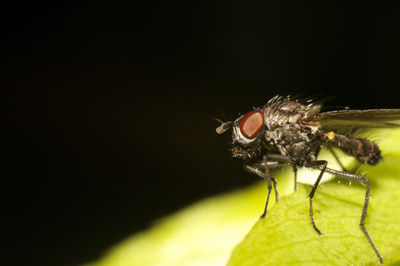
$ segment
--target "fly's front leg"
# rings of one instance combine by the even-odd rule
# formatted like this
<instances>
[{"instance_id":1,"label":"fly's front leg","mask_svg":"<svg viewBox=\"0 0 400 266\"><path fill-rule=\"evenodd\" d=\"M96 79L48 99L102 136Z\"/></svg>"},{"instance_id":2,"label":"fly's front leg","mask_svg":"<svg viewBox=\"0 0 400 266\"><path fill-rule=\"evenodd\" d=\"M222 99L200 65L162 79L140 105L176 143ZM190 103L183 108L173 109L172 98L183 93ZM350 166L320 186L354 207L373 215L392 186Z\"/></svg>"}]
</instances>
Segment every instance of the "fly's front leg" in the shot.
<instances>
[{"instance_id":1,"label":"fly's front leg","mask_svg":"<svg viewBox=\"0 0 400 266\"><path fill-rule=\"evenodd\" d=\"M289 156L281 154L267 154L264 159L265 161L265 158L279 162L283 165L284 164L291 164L294 172L294 189L296 192L297 188L297 166L294 164ZM273 178L272 177L272 181L275 182Z\"/></svg>"},{"instance_id":2,"label":"fly's front leg","mask_svg":"<svg viewBox=\"0 0 400 266\"><path fill-rule=\"evenodd\" d=\"M268 192L265 206L264 211L260 218L264 218L266 216L267 210L268 205L272 187L271 183L272 179L270 175L270 172L268 167L263 167L267 170L263 171L262 171L258 168L260 167L255 166L245 165L246 169L255 174L263 178L267 181L267 184ZM275 194L277 195L276 185L275 178L274 180L274 184ZM276 199L277 201L277 197L276 195Z\"/></svg>"},{"instance_id":3,"label":"fly's front leg","mask_svg":"<svg viewBox=\"0 0 400 266\"><path fill-rule=\"evenodd\" d=\"M274 161L275 162L267 161L265 157L263 161L252 165L246 165L245 168L251 172L261 177L267 181L267 183L268 193L264 210L263 215L262 213L261 218L265 217L267 213L267 209L271 192L273 187L274 189L276 202L278 202L279 197L276 185L276 181L270 174L270 168L279 167L283 163Z\"/></svg>"},{"instance_id":4,"label":"fly's front leg","mask_svg":"<svg viewBox=\"0 0 400 266\"><path fill-rule=\"evenodd\" d=\"M271 192L272 188L271 183L272 180L271 179L270 172L268 167L265 167L265 174L267 183L268 191L268 195L267 197L265 206L264 211L260 218L265 218L265 217L267 213L267 209ZM276 192L276 187L275 189L275 194Z\"/></svg>"},{"instance_id":5,"label":"fly's front leg","mask_svg":"<svg viewBox=\"0 0 400 266\"><path fill-rule=\"evenodd\" d=\"M275 194L275 199L277 203L279 199L279 196L276 185L276 180L270 174L269 166L268 165L268 161L266 156L264 156L263 159L263 164L265 167L265 168L267 183L269 183L268 186L270 186L271 181L272 181ZM265 207L264 213L262 217L263 218L264 218L266 213L266 209Z\"/></svg>"},{"instance_id":6,"label":"fly's front leg","mask_svg":"<svg viewBox=\"0 0 400 266\"><path fill-rule=\"evenodd\" d=\"M312 200L316 190L319 184L326 169L327 165L327 161L323 160L316 160L318 161L313 161L305 165L306 167L310 167L313 168L318 167L321 171L315 183L314 184L312 189L309 195L310 201L310 216L312 225L315 231L320 235L322 234L320 230L316 227L313 216L313 211Z\"/></svg>"},{"instance_id":7,"label":"fly's front leg","mask_svg":"<svg viewBox=\"0 0 400 266\"><path fill-rule=\"evenodd\" d=\"M277 189L277 184L275 178L271 177L271 179L272 181L275 194L275 199L277 203L279 200L279 195Z\"/></svg>"}]
</instances>

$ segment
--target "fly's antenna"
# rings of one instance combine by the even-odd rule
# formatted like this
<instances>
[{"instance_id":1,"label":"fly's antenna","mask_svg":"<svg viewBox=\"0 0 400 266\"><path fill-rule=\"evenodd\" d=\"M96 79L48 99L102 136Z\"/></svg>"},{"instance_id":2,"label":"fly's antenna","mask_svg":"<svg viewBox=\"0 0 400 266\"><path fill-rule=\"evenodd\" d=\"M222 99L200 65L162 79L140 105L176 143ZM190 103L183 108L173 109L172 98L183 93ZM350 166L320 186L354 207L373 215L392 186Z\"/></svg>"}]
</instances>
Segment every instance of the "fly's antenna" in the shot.
<instances>
[{"instance_id":1,"label":"fly's antenna","mask_svg":"<svg viewBox=\"0 0 400 266\"><path fill-rule=\"evenodd\" d=\"M217 134L221 134L225 132L230 129L233 125L233 122L231 121L223 122L222 120L212 117L212 119L217 121L221 123L221 125L220 126L216 128L216 132Z\"/></svg>"}]
</instances>

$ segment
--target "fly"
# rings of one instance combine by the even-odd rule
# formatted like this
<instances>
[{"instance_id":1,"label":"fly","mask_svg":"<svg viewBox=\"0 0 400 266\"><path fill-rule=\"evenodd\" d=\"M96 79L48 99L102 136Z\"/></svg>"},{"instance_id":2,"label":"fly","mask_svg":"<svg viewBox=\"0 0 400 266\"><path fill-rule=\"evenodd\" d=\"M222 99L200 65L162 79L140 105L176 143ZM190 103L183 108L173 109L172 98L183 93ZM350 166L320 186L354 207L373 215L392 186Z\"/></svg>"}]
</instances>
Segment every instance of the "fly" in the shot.
<instances>
[{"instance_id":1,"label":"fly","mask_svg":"<svg viewBox=\"0 0 400 266\"><path fill-rule=\"evenodd\" d=\"M380 162L382 158L380 149L376 143L366 139L353 137L354 133L363 129L372 128L399 128L400 125L389 122L400 119L400 109L386 109L352 110L348 109L326 112L320 112L322 104L311 101L303 103L298 100L287 97L276 96L267 102L264 107L255 109L233 121L223 122L215 131L220 134L232 128L232 144L231 148L232 156L244 160L245 169L265 179L267 183L268 193L262 218L266 217L268 202L273 188L276 196L275 200L278 201L278 193L276 187L276 181L270 174L272 169L284 166L291 166L294 172L295 190L297 181L297 167L306 167L321 170L309 195L310 217L313 228L321 236L321 232L316 225L313 216L313 198L323 175L326 172L351 181L358 181L365 184L366 190L364 204L359 226L379 259L380 263L384 263L382 258L370 237L364 225L368 207L370 191L370 183L366 177L346 171L333 151L332 147L338 148L357 159L360 163L374 165ZM328 167L328 161L317 159L321 146L326 146L332 153L342 167L342 171L335 170Z\"/></svg>"}]
</instances>

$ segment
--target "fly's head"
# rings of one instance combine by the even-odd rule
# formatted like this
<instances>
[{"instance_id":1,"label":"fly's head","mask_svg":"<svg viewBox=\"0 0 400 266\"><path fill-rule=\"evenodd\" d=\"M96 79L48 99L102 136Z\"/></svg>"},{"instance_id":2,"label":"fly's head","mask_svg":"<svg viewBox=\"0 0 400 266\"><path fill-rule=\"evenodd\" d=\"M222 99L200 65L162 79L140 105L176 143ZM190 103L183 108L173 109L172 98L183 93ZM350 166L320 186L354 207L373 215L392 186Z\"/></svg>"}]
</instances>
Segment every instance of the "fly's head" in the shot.
<instances>
[{"instance_id":1,"label":"fly's head","mask_svg":"<svg viewBox=\"0 0 400 266\"><path fill-rule=\"evenodd\" d=\"M221 126L216 129L217 133L220 134L232 128L232 138L231 151L233 157L238 158L245 160L252 159L259 156L262 152L262 148L264 127L264 113L260 110L253 110L244 115L241 116L233 122L222 123Z\"/></svg>"}]
</instances>

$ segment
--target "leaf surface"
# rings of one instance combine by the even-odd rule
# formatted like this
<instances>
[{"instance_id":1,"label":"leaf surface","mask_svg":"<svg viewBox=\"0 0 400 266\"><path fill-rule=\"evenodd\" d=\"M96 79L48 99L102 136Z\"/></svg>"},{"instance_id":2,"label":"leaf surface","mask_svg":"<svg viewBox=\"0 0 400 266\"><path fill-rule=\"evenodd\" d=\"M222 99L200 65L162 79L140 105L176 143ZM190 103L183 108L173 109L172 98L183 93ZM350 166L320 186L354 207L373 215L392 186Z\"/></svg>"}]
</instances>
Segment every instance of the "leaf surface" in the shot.
<instances>
[{"instance_id":1,"label":"leaf surface","mask_svg":"<svg viewBox=\"0 0 400 266\"><path fill-rule=\"evenodd\" d=\"M151 228L127 239L114 247L101 260L88 264L94 266L158 265L190 266L217 265L264 265L379 265L378 259L359 227L359 223L365 194L365 187L353 181L351 185L345 180L335 179L321 185L316 192L314 200L314 219L323 235L319 236L312 228L309 215L309 202L307 197L312 187L307 185L299 185L299 189L292 194L293 176L290 169L277 174L278 190L281 196L280 201L275 206L272 192L267 218L259 221L259 216L262 212L267 192L265 183L245 189L203 200L159 221ZM377 141L383 152L384 161L376 166L364 166L360 170L371 182L371 199L365 226L386 264L400 265L400 130L381 130L367 133ZM315 172L310 172L311 177L315 179Z\"/></svg>"}]
</instances>

